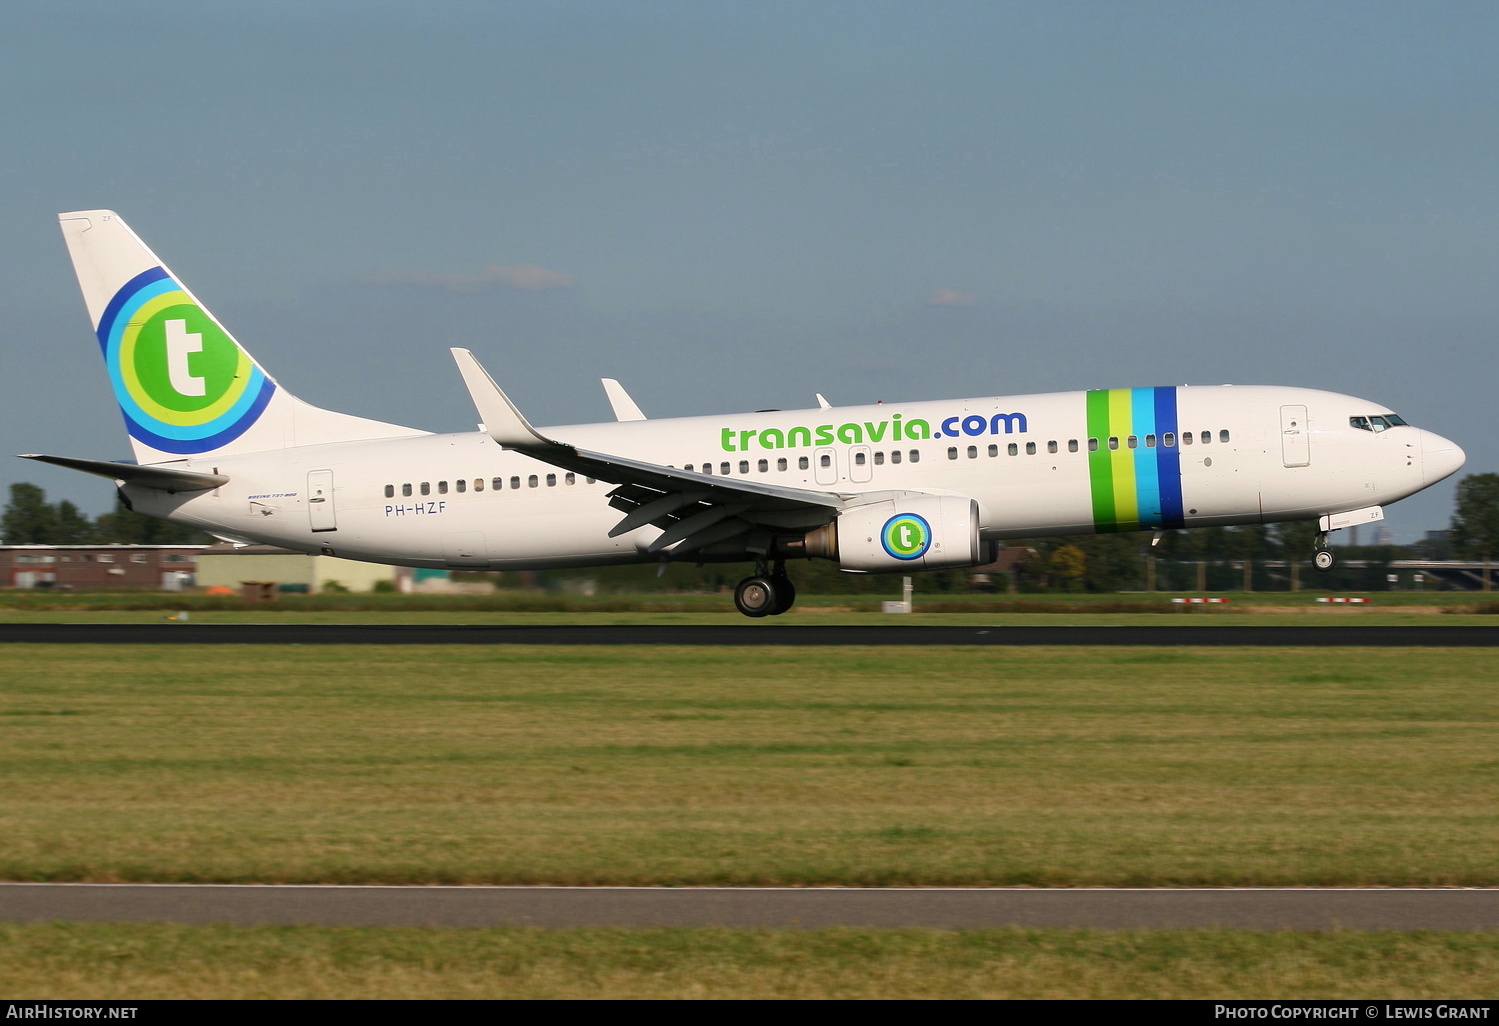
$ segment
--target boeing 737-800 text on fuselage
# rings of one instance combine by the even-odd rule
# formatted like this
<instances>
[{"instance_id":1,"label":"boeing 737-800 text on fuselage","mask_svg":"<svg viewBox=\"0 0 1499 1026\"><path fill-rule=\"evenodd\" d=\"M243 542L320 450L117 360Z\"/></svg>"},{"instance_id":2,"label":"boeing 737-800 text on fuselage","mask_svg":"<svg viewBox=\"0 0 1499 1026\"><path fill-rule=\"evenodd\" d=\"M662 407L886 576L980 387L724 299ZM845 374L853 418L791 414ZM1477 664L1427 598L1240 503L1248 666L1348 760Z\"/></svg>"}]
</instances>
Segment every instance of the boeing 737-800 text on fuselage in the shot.
<instances>
[{"instance_id":1,"label":"boeing 737-800 text on fuselage","mask_svg":"<svg viewBox=\"0 0 1499 1026\"><path fill-rule=\"evenodd\" d=\"M133 448L134 465L35 454L32 458L111 478L133 509L197 527L223 539L400 565L477 571L680 561L752 561L756 570L737 587L736 605L750 617L782 613L795 601L786 561L822 557L854 572L902 572L983 564L1002 539L1318 519L1323 534L1313 561L1331 567L1326 531L1383 518L1383 507L1455 473L1466 457L1455 443L1407 423L1378 403L1318 390L1289 387L1147 387L657 420L645 419L616 382L605 382L618 422L534 429L467 350L452 351L483 423L477 433L437 434L323 410L298 400L279 385L114 213L84 210L60 215L60 223Z\"/></svg>"}]
</instances>

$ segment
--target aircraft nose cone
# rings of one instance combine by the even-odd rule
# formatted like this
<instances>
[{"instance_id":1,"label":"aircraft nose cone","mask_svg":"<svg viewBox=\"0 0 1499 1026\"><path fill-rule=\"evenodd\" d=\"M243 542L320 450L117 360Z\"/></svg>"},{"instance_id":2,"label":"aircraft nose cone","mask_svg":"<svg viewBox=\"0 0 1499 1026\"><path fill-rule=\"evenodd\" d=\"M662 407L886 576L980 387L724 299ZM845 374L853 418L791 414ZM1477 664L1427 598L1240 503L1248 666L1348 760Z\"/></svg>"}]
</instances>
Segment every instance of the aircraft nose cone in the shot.
<instances>
[{"instance_id":1,"label":"aircraft nose cone","mask_svg":"<svg viewBox=\"0 0 1499 1026\"><path fill-rule=\"evenodd\" d=\"M1422 457L1422 478L1425 485L1431 485L1453 474L1465 464L1466 454L1457 444L1430 431L1423 431L1421 447Z\"/></svg>"}]
</instances>

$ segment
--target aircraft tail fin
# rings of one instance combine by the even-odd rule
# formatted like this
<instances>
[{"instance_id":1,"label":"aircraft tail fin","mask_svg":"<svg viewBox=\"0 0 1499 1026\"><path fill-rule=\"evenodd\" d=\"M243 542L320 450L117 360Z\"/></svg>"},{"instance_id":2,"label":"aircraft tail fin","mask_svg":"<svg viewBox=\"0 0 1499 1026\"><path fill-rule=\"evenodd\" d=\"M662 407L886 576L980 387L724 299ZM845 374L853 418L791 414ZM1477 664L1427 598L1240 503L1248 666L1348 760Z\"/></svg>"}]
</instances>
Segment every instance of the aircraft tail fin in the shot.
<instances>
[{"instance_id":1,"label":"aircraft tail fin","mask_svg":"<svg viewBox=\"0 0 1499 1026\"><path fill-rule=\"evenodd\" d=\"M264 451L292 446L417 434L421 431L323 410L300 401L282 388L112 210L62 212L59 221L138 464L151 464L213 454Z\"/></svg>"}]
</instances>

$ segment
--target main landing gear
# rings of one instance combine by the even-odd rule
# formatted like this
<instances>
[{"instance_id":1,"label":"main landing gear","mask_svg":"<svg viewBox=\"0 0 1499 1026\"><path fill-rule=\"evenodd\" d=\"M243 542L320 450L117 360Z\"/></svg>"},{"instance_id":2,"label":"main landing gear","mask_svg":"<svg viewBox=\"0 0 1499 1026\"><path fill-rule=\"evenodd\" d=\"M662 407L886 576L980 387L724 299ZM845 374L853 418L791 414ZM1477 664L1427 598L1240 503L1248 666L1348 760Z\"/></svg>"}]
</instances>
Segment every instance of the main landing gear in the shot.
<instances>
[{"instance_id":1,"label":"main landing gear","mask_svg":"<svg viewBox=\"0 0 1499 1026\"><path fill-rule=\"evenodd\" d=\"M786 573L783 562L776 562L772 570L763 562L757 562L755 574L742 580L737 586L735 592L735 604L739 611L746 616L757 618L785 613L793 606L796 596L796 590Z\"/></svg>"},{"instance_id":2,"label":"main landing gear","mask_svg":"<svg viewBox=\"0 0 1499 1026\"><path fill-rule=\"evenodd\" d=\"M1313 560L1314 567L1321 572L1331 571L1336 565L1336 555L1327 547L1326 534L1318 534Z\"/></svg>"}]
</instances>

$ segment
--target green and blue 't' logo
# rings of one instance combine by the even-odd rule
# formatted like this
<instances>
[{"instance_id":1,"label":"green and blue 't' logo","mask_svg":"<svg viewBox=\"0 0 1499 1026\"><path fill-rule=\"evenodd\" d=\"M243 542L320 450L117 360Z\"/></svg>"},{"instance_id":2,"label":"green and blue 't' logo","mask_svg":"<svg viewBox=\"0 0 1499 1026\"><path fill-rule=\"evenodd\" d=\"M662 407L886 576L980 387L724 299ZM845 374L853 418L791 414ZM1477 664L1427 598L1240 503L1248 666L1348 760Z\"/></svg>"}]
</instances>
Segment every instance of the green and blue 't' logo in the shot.
<instances>
[{"instance_id":1,"label":"green and blue 't' logo","mask_svg":"<svg viewBox=\"0 0 1499 1026\"><path fill-rule=\"evenodd\" d=\"M274 384L200 306L159 266L140 274L121 288L106 308L97 330L115 394L131 436L158 450L181 454L205 453L231 442L256 422L276 389Z\"/></svg>"},{"instance_id":2,"label":"green and blue 't' logo","mask_svg":"<svg viewBox=\"0 0 1499 1026\"><path fill-rule=\"evenodd\" d=\"M881 539L884 550L893 558L904 561L915 560L925 555L932 543L932 531L927 521L917 514L899 514L886 521L881 532Z\"/></svg>"}]
</instances>

